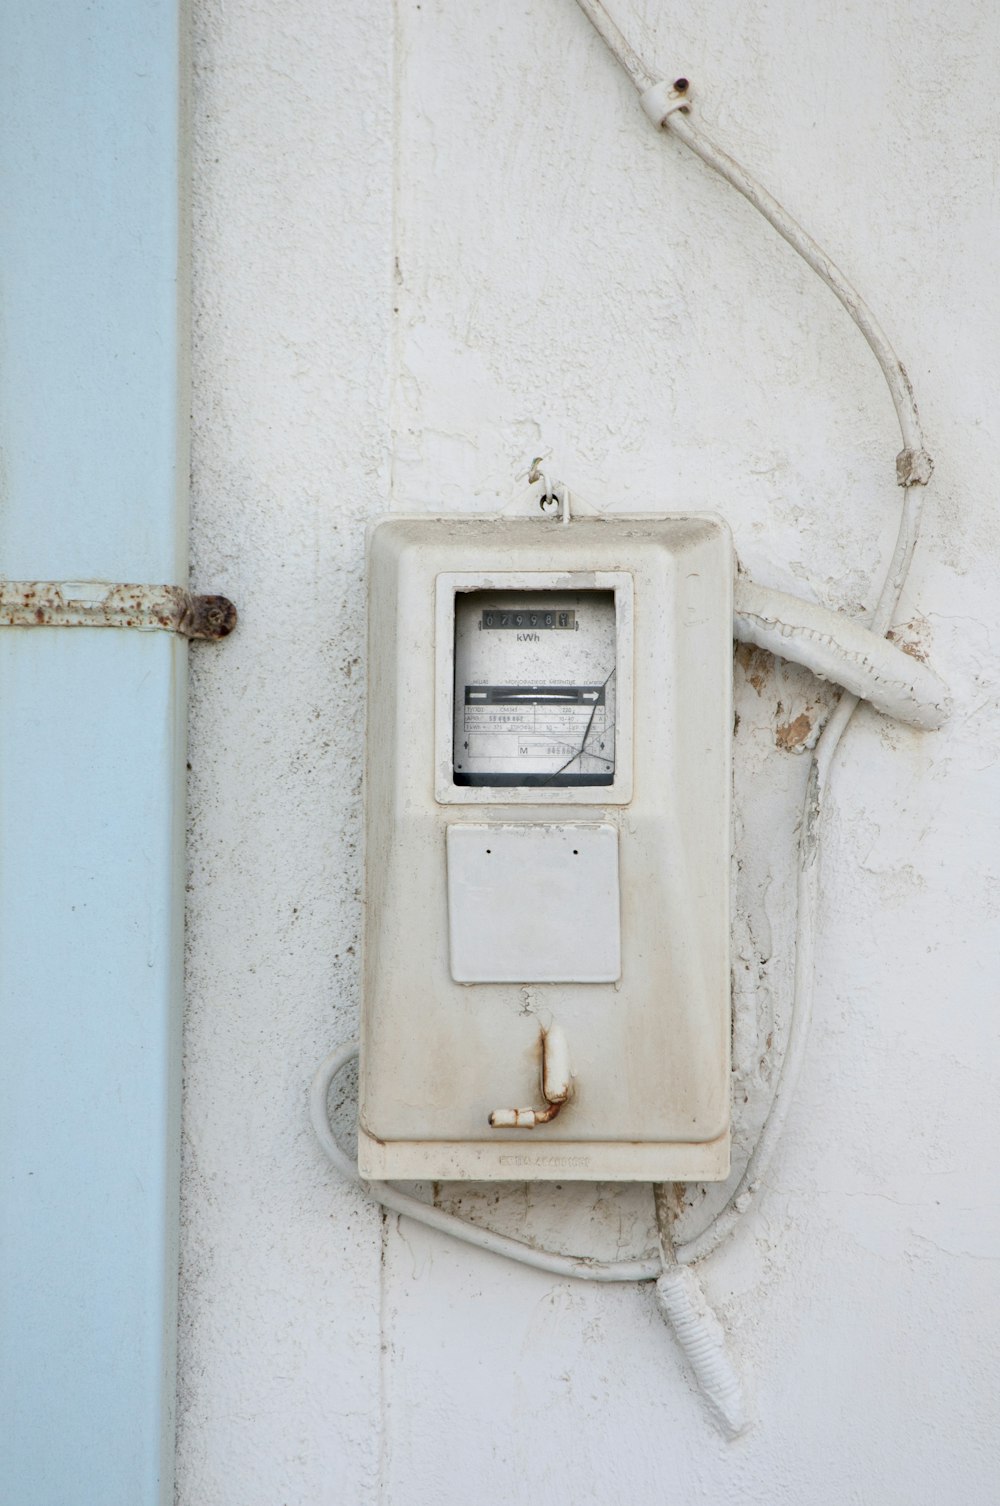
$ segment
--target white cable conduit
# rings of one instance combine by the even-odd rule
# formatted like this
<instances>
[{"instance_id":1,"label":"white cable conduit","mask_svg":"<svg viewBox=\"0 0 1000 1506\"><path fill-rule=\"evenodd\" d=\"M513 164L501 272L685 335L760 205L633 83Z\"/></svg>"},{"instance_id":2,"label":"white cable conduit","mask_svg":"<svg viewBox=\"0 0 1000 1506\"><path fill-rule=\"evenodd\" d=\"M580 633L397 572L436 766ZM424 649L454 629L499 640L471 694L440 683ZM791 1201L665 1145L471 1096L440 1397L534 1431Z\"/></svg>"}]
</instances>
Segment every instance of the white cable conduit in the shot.
<instances>
[{"instance_id":1,"label":"white cable conduit","mask_svg":"<svg viewBox=\"0 0 1000 1506\"><path fill-rule=\"evenodd\" d=\"M871 640L887 634L902 591L919 532L922 489L932 473L909 378L874 315L837 267L768 192L692 124L677 96L687 92L657 79L612 20L601 0L576 0L639 91L644 110L657 125L668 129L754 206L830 288L864 336L884 374L904 441L895 466L905 497L896 541L868 629L837 619L835 633L825 610L742 581L737 588L736 619L737 635L803 664L849 687L829 717L813 753L799 837L794 992L788 1039L770 1111L741 1177L723 1207L696 1237L673 1247L662 1188L654 1188L661 1245L658 1257L629 1261L604 1262L548 1252L455 1218L383 1182L365 1183L331 1134L326 1099L332 1079L358 1052L354 1043L332 1053L316 1073L310 1096L311 1119L322 1147L337 1170L381 1205L476 1246L555 1275L598 1281L656 1281L657 1303L670 1324L721 1429L732 1438L746 1426L740 1383L725 1349L724 1335L691 1271L681 1269L715 1250L731 1233L759 1189L784 1125L804 1059L812 1011L813 952L819 893L819 822L834 756L861 694L890 714L920 726L939 726L948 705L938 678L914 661L902 670L891 644L878 649Z\"/></svg>"},{"instance_id":2,"label":"white cable conduit","mask_svg":"<svg viewBox=\"0 0 1000 1506\"><path fill-rule=\"evenodd\" d=\"M950 709L946 686L928 665L849 618L788 594L760 586L738 576L734 589L734 637L804 666L821 679L831 681L871 703L878 711L925 731L941 727Z\"/></svg>"},{"instance_id":3,"label":"white cable conduit","mask_svg":"<svg viewBox=\"0 0 1000 1506\"><path fill-rule=\"evenodd\" d=\"M678 1263L672 1235L673 1207L677 1189L670 1183L654 1183L652 1187L655 1217L660 1249L661 1271L654 1288L656 1302L662 1317L669 1325L692 1371L700 1391L719 1430L731 1441L749 1427L741 1380L729 1354L723 1327L708 1302L694 1271Z\"/></svg>"},{"instance_id":4,"label":"white cable conduit","mask_svg":"<svg viewBox=\"0 0 1000 1506\"><path fill-rule=\"evenodd\" d=\"M739 1436L749 1425L740 1379L728 1353L723 1327L707 1300L694 1272L688 1267L666 1260L654 1287L657 1304L663 1317L667 1321L692 1369L699 1388L723 1434L730 1439Z\"/></svg>"}]
</instances>

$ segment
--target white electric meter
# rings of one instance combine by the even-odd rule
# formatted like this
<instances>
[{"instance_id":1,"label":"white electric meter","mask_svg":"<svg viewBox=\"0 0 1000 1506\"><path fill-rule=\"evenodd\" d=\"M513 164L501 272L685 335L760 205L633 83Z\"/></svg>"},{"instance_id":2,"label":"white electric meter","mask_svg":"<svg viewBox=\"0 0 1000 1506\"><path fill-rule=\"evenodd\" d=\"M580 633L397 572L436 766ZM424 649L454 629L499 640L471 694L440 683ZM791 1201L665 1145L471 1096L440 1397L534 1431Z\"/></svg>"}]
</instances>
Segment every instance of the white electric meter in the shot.
<instances>
[{"instance_id":1,"label":"white electric meter","mask_svg":"<svg viewBox=\"0 0 1000 1506\"><path fill-rule=\"evenodd\" d=\"M544 788L612 784L615 764L615 609L612 591L521 591L464 592L455 603L454 773L457 785Z\"/></svg>"},{"instance_id":2,"label":"white electric meter","mask_svg":"<svg viewBox=\"0 0 1000 1506\"><path fill-rule=\"evenodd\" d=\"M729 1166L729 920L732 556L728 530L715 516L576 519L566 528L535 520L390 520L377 525L370 541L369 662L363 1017L359 1111L359 1167L367 1178L722 1179Z\"/></svg>"}]
</instances>

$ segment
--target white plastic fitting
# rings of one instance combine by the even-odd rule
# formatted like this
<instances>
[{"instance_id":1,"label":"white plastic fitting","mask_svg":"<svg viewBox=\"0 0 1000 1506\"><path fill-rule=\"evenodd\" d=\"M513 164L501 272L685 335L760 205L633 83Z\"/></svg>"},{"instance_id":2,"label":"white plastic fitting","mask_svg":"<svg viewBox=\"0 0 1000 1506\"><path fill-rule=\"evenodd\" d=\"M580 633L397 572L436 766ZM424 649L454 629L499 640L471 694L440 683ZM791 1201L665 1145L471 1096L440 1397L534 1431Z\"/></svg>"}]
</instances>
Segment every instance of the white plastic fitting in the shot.
<instances>
[{"instance_id":1,"label":"white plastic fitting","mask_svg":"<svg viewBox=\"0 0 1000 1506\"><path fill-rule=\"evenodd\" d=\"M670 114L678 110L686 109L690 103L691 95L685 80L680 80L685 86L682 90L666 80L661 80L640 94L640 104L649 119L658 127L662 126Z\"/></svg>"},{"instance_id":2,"label":"white plastic fitting","mask_svg":"<svg viewBox=\"0 0 1000 1506\"><path fill-rule=\"evenodd\" d=\"M668 1321L683 1352L691 1367L700 1390L725 1436L731 1440L740 1435L749 1424L740 1380L729 1356L723 1327L707 1301L695 1273L686 1266L666 1265L655 1285L656 1300L663 1316Z\"/></svg>"}]
</instances>

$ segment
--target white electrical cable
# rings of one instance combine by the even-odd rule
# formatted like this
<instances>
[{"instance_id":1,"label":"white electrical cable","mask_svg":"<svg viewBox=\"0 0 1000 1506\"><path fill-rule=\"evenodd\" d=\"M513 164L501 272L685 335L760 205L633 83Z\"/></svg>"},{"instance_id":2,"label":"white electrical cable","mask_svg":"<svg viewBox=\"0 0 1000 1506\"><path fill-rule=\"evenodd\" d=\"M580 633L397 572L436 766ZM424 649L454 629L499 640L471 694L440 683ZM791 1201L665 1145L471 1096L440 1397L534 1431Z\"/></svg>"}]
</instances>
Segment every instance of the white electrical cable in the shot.
<instances>
[{"instance_id":1,"label":"white electrical cable","mask_svg":"<svg viewBox=\"0 0 1000 1506\"><path fill-rule=\"evenodd\" d=\"M925 484L933 465L923 446L923 437L910 381L899 359L870 308L828 256L783 207L757 180L709 139L683 112L683 107L673 108L658 122L747 199L806 262L838 298L867 341L882 370L896 410L905 449L897 460L897 474L900 485ZM584 12L642 96L655 87L668 87L643 62L608 14L601 0L577 0L578 7Z\"/></svg>"},{"instance_id":2,"label":"white electrical cable","mask_svg":"<svg viewBox=\"0 0 1000 1506\"><path fill-rule=\"evenodd\" d=\"M673 109L658 122L750 202L835 294L866 340L880 366L894 405L904 446L896 461L897 483L906 490L898 534L873 615L872 632L884 636L891 624L917 541L921 512L918 488L928 483L934 464L926 451L912 387L904 368L871 310L838 268L777 201L744 168L711 142L680 110ZM816 745L808 780L799 839L798 902L795 945L795 978L789 1037L769 1115L740 1180L724 1206L700 1234L676 1248L677 1260L687 1264L713 1251L730 1234L758 1190L785 1121L804 1058L812 1010L812 969L819 872L819 823L833 758L859 698L845 693L835 707ZM600 0L576 0L643 97L659 82L612 20Z\"/></svg>"},{"instance_id":3,"label":"white electrical cable","mask_svg":"<svg viewBox=\"0 0 1000 1506\"><path fill-rule=\"evenodd\" d=\"M836 296L864 336L883 372L897 415L905 449L897 459L897 475L900 485L926 484L933 465L923 446L921 428L909 377L871 310L828 256L766 190L749 173L701 133L685 115L671 114L663 123L670 132L747 199L802 258Z\"/></svg>"},{"instance_id":4,"label":"white electrical cable","mask_svg":"<svg viewBox=\"0 0 1000 1506\"><path fill-rule=\"evenodd\" d=\"M310 1118L321 1147L340 1174L360 1187L365 1194L384 1207L479 1248L517 1261L554 1275L607 1283L656 1280L661 1273L662 1265L658 1256L628 1261L605 1262L584 1257L567 1256L535 1248L519 1240L487 1230L434 1207L386 1182L366 1181L359 1176L354 1162L339 1146L330 1127L327 1103L329 1089L336 1075L359 1055L357 1042L351 1042L330 1054L316 1072L310 1091Z\"/></svg>"},{"instance_id":5,"label":"white electrical cable","mask_svg":"<svg viewBox=\"0 0 1000 1506\"><path fill-rule=\"evenodd\" d=\"M601 0L576 0L612 53L628 75L631 81L641 96L658 82L657 74L652 73L613 20Z\"/></svg>"}]
</instances>

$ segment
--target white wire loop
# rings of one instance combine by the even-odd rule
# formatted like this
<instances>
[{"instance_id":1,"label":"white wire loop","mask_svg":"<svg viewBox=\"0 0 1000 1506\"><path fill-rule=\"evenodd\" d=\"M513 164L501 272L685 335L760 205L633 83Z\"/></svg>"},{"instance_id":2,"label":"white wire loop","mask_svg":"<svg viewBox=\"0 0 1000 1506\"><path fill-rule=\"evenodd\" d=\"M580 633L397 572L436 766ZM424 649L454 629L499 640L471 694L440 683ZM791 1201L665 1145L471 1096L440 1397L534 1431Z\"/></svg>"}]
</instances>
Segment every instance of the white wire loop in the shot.
<instances>
[{"instance_id":1,"label":"white wire loop","mask_svg":"<svg viewBox=\"0 0 1000 1506\"><path fill-rule=\"evenodd\" d=\"M662 1262L658 1256L622 1261L607 1262L541 1250L522 1241L485 1229L434 1207L386 1182L362 1180L353 1161L336 1141L329 1123L327 1100L332 1081L358 1054L358 1043L350 1042L331 1053L321 1064L314 1077L310 1091L310 1118L321 1147L341 1176L359 1186L366 1196L385 1207L469 1244L554 1275L598 1282L639 1282L655 1280L662 1274Z\"/></svg>"},{"instance_id":2,"label":"white wire loop","mask_svg":"<svg viewBox=\"0 0 1000 1506\"><path fill-rule=\"evenodd\" d=\"M379 1205L468 1244L555 1276L604 1283L654 1283L658 1309L670 1326L692 1370L716 1426L730 1440L744 1431L748 1424L740 1379L729 1356L723 1330L706 1299L695 1274L678 1264L669 1245L669 1233L661 1226L661 1250L655 1255L628 1260L604 1261L547 1251L470 1223L381 1181L366 1182L358 1175L354 1162L338 1144L329 1122L328 1095L336 1075L358 1056L358 1044L352 1041L331 1053L318 1068L310 1088L310 1118L321 1147L337 1171ZM658 1224L663 1188L658 1186L656 1203Z\"/></svg>"}]
</instances>

